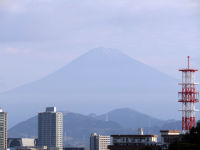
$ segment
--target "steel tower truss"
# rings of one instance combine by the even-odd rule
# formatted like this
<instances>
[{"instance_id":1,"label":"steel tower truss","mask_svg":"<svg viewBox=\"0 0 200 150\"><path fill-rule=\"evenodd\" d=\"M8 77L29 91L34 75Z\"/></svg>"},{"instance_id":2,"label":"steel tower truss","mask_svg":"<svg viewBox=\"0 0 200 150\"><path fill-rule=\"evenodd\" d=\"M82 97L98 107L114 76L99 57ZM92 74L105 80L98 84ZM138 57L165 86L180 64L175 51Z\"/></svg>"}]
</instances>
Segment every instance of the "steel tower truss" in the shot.
<instances>
[{"instance_id":1,"label":"steel tower truss","mask_svg":"<svg viewBox=\"0 0 200 150\"><path fill-rule=\"evenodd\" d=\"M178 84L182 86L182 91L180 92L178 92L180 97L179 102L183 103L182 104L182 130L183 132L187 132L193 127L195 127L195 111L197 111L195 108L195 103L199 102L199 93L196 89L196 87L198 84L195 80L195 72L199 70L195 69L190 69L189 63L189 59L190 57L188 55L188 68L184 69L182 69L178 70L182 72L182 83L180 83Z\"/></svg>"}]
</instances>

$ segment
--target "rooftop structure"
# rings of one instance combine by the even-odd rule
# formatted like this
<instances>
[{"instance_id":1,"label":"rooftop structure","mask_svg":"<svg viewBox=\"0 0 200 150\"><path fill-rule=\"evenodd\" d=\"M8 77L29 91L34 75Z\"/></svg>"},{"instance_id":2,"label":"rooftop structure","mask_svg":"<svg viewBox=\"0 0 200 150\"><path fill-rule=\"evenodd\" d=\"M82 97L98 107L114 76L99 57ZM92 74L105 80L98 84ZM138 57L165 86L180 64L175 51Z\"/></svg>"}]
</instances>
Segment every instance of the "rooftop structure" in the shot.
<instances>
[{"instance_id":1,"label":"rooftop structure","mask_svg":"<svg viewBox=\"0 0 200 150\"><path fill-rule=\"evenodd\" d=\"M46 112L56 112L56 107L46 107Z\"/></svg>"}]
</instances>

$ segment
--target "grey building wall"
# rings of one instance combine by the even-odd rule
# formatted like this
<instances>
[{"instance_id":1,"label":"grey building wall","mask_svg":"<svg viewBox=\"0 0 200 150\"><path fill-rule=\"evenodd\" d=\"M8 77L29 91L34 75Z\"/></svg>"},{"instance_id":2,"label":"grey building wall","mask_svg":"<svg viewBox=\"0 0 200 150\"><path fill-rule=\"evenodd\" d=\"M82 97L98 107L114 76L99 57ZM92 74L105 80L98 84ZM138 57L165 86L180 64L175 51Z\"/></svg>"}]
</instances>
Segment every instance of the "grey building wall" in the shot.
<instances>
[{"instance_id":1,"label":"grey building wall","mask_svg":"<svg viewBox=\"0 0 200 150\"><path fill-rule=\"evenodd\" d=\"M8 113L4 112L3 111L0 107L0 150L2 149L6 149L7 147L7 114Z\"/></svg>"},{"instance_id":2,"label":"grey building wall","mask_svg":"<svg viewBox=\"0 0 200 150\"><path fill-rule=\"evenodd\" d=\"M38 145L41 146L47 146L47 148L52 148L56 147L60 149L62 149L63 145L63 114L60 112L56 112L55 109L47 108L46 111L38 114ZM53 111L50 111L51 110Z\"/></svg>"},{"instance_id":3,"label":"grey building wall","mask_svg":"<svg viewBox=\"0 0 200 150\"><path fill-rule=\"evenodd\" d=\"M90 150L108 150L108 145L110 145L110 136L96 135L98 134L95 133L91 134L90 139Z\"/></svg>"},{"instance_id":4,"label":"grey building wall","mask_svg":"<svg viewBox=\"0 0 200 150\"><path fill-rule=\"evenodd\" d=\"M97 135L98 134L95 133L91 134L90 139L90 150L98 150L98 144Z\"/></svg>"},{"instance_id":5,"label":"grey building wall","mask_svg":"<svg viewBox=\"0 0 200 150\"><path fill-rule=\"evenodd\" d=\"M7 146L8 148L17 147L32 146L32 147L36 146L36 139L32 138L8 138L7 143L8 143Z\"/></svg>"},{"instance_id":6,"label":"grey building wall","mask_svg":"<svg viewBox=\"0 0 200 150\"><path fill-rule=\"evenodd\" d=\"M89 150L87 148L83 147L67 147L63 148L63 150Z\"/></svg>"}]
</instances>

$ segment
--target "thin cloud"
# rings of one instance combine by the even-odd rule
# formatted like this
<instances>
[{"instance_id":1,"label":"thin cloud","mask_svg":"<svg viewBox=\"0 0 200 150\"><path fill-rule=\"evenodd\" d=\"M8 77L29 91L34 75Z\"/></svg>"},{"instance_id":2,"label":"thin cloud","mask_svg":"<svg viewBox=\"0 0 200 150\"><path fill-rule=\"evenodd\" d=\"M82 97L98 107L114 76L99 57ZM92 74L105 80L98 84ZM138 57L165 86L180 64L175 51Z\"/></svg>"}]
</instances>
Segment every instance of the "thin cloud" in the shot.
<instances>
[{"instance_id":1,"label":"thin cloud","mask_svg":"<svg viewBox=\"0 0 200 150\"><path fill-rule=\"evenodd\" d=\"M7 55L24 55L25 54L26 55L31 53L31 50L21 50L17 48L13 48L9 47L10 48L5 48L2 52L1 50L1 55L4 55L2 54Z\"/></svg>"},{"instance_id":2,"label":"thin cloud","mask_svg":"<svg viewBox=\"0 0 200 150\"><path fill-rule=\"evenodd\" d=\"M0 59L5 71L7 70L9 73L4 73L4 77L14 73L14 67L9 69L4 62L17 66L22 70L16 69L21 74L25 74L21 66L26 65L27 61L31 64L31 68L35 68L34 72L38 72L39 79L39 73L46 74L53 70L50 65L57 64L54 69L65 64L76 57L93 48L101 46L115 48L119 49L131 56L140 60L145 63L155 67L166 73L173 74L174 70L169 68L172 65L165 61L159 64L157 62L166 58L173 58L175 54L178 60L182 59L190 53L196 54L199 58L199 46L200 34L199 25L200 11L199 0L134 0L0 0L0 14L1 18L0 31ZM35 74L30 74L30 79L35 79ZM47 62L42 69L41 64ZM20 74L18 79L24 82L24 78L20 79ZM12 82L17 79L12 78ZM11 82L11 79L6 80Z\"/></svg>"},{"instance_id":3,"label":"thin cloud","mask_svg":"<svg viewBox=\"0 0 200 150\"><path fill-rule=\"evenodd\" d=\"M28 3L29 5L32 0L1 0L0 3L0 11L3 13L22 13L26 11L27 9Z\"/></svg>"}]
</instances>

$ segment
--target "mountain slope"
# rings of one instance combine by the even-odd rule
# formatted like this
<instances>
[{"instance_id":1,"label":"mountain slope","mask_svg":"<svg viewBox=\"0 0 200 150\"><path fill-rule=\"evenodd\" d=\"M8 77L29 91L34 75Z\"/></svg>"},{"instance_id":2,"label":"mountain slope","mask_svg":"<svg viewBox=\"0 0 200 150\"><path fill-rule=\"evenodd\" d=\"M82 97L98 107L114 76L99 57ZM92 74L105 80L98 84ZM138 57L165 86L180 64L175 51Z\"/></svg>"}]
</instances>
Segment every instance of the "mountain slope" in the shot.
<instances>
[{"instance_id":1,"label":"mountain slope","mask_svg":"<svg viewBox=\"0 0 200 150\"><path fill-rule=\"evenodd\" d=\"M111 121L106 122L87 116L75 113L68 113L63 115L63 121L64 141L64 145L68 145L79 146L83 145L88 146L89 138L90 134L94 132L96 132L100 134L110 134L108 133L122 128L119 124ZM37 138L37 126L38 122L37 117L37 116L29 119L20 123L8 130L8 137L32 137Z\"/></svg>"},{"instance_id":2,"label":"mountain slope","mask_svg":"<svg viewBox=\"0 0 200 150\"><path fill-rule=\"evenodd\" d=\"M155 134L159 135L161 130L165 129L166 130L180 130L181 126L181 121L174 121L176 120L168 121L161 121L147 115L139 113L131 109L123 108L124 109L119 109L109 112L110 119L115 120L123 124L121 126L118 122L110 121L98 120L103 119L104 115L98 116L96 118L76 113L64 113L63 118L63 126L64 146L84 146L89 147L89 137L91 133L95 132L102 135L121 134L137 134L137 129L142 126L144 130L144 134ZM16 125L8 130L8 137L32 137L37 138L37 129L38 131L37 125L38 123L37 116L31 118ZM145 120L155 121L151 124L150 124ZM118 119L114 117L118 115ZM155 125L154 123L159 123ZM160 121L160 123L157 122Z\"/></svg>"},{"instance_id":3,"label":"mountain slope","mask_svg":"<svg viewBox=\"0 0 200 150\"><path fill-rule=\"evenodd\" d=\"M146 127L150 128L155 126L160 127L166 122L161 120L160 120L136 111L132 109L128 108L121 108L123 109L118 109L114 110L102 115L96 117L99 119L103 120L107 119L107 120L116 122L120 124L125 128L138 128L142 127L142 128Z\"/></svg>"},{"instance_id":4,"label":"mountain slope","mask_svg":"<svg viewBox=\"0 0 200 150\"><path fill-rule=\"evenodd\" d=\"M175 113L177 113L176 109L177 101L176 103L177 95L177 81L174 79L152 68L133 59L117 50L101 48L97 48L90 51L54 73L42 79L1 94L0 97L3 109L9 112L10 124L12 125L22 120L27 116L34 116L39 111L48 105L52 105L56 106L61 110L75 111L82 113L102 113L109 110L121 107L131 107L146 113L151 113L151 115L160 118L173 118Z\"/></svg>"}]
</instances>

